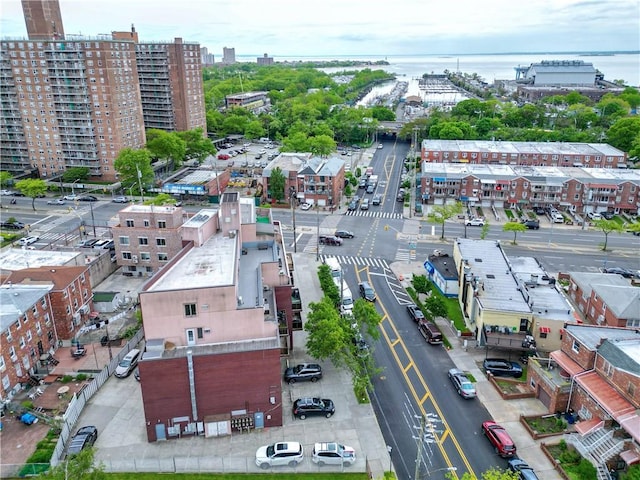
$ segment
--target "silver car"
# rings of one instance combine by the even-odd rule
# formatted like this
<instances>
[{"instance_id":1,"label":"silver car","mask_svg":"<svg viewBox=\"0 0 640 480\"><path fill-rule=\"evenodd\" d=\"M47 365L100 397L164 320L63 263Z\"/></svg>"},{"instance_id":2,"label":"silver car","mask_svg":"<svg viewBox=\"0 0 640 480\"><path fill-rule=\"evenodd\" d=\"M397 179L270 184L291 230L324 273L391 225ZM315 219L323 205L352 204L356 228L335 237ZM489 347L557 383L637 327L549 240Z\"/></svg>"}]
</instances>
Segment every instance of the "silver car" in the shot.
<instances>
[{"instance_id":1,"label":"silver car","mask_svg":"<svg viewBox=\"0 0 640 480\"><path fill-rule=\"evenodd\" d=\"M256 465L261 468L266 469L275 466L289 466L294 467L303 460L303 446L298 442L279 442L261 447L256 452Z\"/></svg>"},{"instance_id":2,"label":"silver car","mask_svg":"<svg viewBox=\"0 0 640 480\"><path fill-rule=\"evenodd\" d=\"M352 465L356 460L356 456L355 451L352 447L340 444L336 442L329 442L327 443L315 443L312 457L312 461L320 466L327 465Z\"/></svg>"}]
</instances>

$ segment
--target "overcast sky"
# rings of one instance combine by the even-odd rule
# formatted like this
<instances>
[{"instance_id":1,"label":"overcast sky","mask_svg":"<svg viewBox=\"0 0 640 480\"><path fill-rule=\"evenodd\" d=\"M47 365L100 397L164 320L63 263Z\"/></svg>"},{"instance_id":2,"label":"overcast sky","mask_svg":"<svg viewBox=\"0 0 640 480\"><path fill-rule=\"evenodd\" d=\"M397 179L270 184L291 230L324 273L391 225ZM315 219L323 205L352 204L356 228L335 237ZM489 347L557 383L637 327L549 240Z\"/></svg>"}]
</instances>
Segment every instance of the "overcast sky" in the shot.
<instances>
[{"instance_id":1,"label":"overcast sky","mask_svg":"<svg viewBox=\"0 0 640 480\"><path fill-rule=\"evenodd\" d=\"M363 56L484 53L640 50L640 2L635 0L407 0L141 0L60 0L65 33L89 35L105 34L115 30L129 30L133 23L142 41L172 40L176 37L198 42L221 59L222 47L235 47L236 55L305 56ZM19 0L0 0L0 36L5 37L27 36Z\"/></svg>"}]
</instances>

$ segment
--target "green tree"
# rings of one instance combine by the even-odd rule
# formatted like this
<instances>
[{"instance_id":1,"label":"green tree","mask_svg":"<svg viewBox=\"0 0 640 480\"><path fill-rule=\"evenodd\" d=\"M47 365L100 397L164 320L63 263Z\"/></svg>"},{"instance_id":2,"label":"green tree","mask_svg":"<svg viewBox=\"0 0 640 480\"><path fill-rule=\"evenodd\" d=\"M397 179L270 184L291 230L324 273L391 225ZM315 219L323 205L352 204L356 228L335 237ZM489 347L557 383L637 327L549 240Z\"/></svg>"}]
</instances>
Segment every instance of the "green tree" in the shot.
<instances>
[{"instance_id":1,"label":"green tree","mask_svg":"<svg viewBox=\"0 0 640 480\"><path fill-rule=\"evenodd\" d=\"M513 245L517 245L517 235L519 232L523 232L527 230L527 228L523 223L511 221L504 224L503 229L504 232L513 232L514 235L512 243Z\"/></svg>"},{"instance_id":2,"label":"green tree","mask_svg":"<svg viewBox=\"0 0 640 480\"><path fill-rule=\"evenodd\" d=\"M130 148L126 148L121 150L114 162L114 168L118 173L122 184L128 188L139 183L144 187L152 183L154 179L154 172L151 166L151 153L146 149L135 150Z\"/></svg>"},{"instance_id":3,"label":"green tree","mask_svg":"<svg viewBox=\"0 0 640 480\"><path fill-rule=\"evenodd\" d=\"M445 303L441 297L432 293L429 297L425 300L424 305L427 309L431 313L432 317L440 317L447 318L448 313L447 308Z\"/></svg>"},{"instance_id":4,"label":"green tree","mask_svg":"<svg viewBox=\"0 0 640 480\"><path fill-rule=\"evenodd\" d=\"M255 139L259 138L264 137L265 133L265 129L260 121L256 119L248 122L245 126L244 135L247 139Z\"/></svg>"},{"instance_id":5,"label":"green tree","mask_svg":"<svg viewBox=\"0 0 640 480\"><path fill-rule=\"evenodd\" d=\"M316 155L323 157L325 157L336 150L336 143L333 138L327 135L319 135L308 139L309 151Z\"/></svg>"},{"instance_id":6,"label":"green tree","mask_svg":"<svg viewBox=\"0 0 640 480\"><path fill-rule=\"evenodd\" d=\"M163 130L155 129L150 129L146 132L147 138L147 148L153 158L164 159L172 163L175 169L181 166L186 153L186 142L175 132L167 132Z\"/></svg>"},{"instance_id":7,"label":"green tree","mask_svg":"<svg viewBox=\"0 0 640 480\"><path fill-rule=\"evenodd\" d=\"M487 236L490 228L490 223L487 218L485 221L481 228L480 239L484 240Z\"/></svg>"},{"instance_id":8,"label":"green tree","mask_svg":"<svg viewBox=\"0 0 640 480\"><path fill-rule=\"evenodd\" d=\"M166 205L173 205L176 203L176 199L170 195L165 193L161 193L147 200L145 200L144 204L147 205L161 206Z\"/></svg>"},{"instance_id":9,"label":"green tree","mask_svg":"<svg viewBox=\"0 0 640 480\"><path fill-rule=\"evenodd\" d=\"M621 233L624 227L614 220L609 220L602 218L604 219L598 219L593 221L593 224L596 229L602 231L605 237L604 246L603 244L602 250L605 251L607 250L608 238L609 234L613 232Z\"/></svg>"},{"instance_id":10,"label":"green tree","mask_svg":"<svg viewBox=\"0 0 640 480\"><path fill-rule=\"evenodd\" d=\"M326 296L319 302L311 302L309 305L309 310L304 328L308 334L306 344L307 352L314 358L321 360L329 359L336 366L343 366L345 363L345 348L350 342L349 336L345 328L344 323L332 301Z\"/></svg>"},{"instance_id":11,"label":"green tree","mask_svg":"<svg viewBox=\"0 0 640 480\"><path fill-rule=\"evenodd\" d=\"M63 180L66 182L73 182L77 180L82 180L80 181L86 180L89 176L90 169L87 167L71 167L66 169L62 176Z\"/></svg>"},{"instance_id":12,"label":"green tree","mask_svg":"<svg viewBox=\"0 0 640 480\"><path fill-rule=\"evenodd\" d=\"M380 330L378 328L382 318L372 303L360 298L355 300L353 308L353 317L359 329L365 327L366 335L374 340L378 340L380 337Z\"/></svg>"},{"instance_id":13,"label":"green tree","mask_svg":"<svg viewBox=\"0 0 640 480\"><path fill-rule=\"evenodd\" d=\"M278 202L285 198L285 192L284 192L286 180L285 176L280 167L275 167L271 172L269 179L269 189L271 198Z\"/></svg>"},{"instance_id":14,"label":"green tree","mask_svg":"<svg viewBox=\"0 0 640 480\"><path fill-rule=\"evenodd\" d=\"M640 134L640 117L634 116L636 117L627 117L618 119L606 132L608 143L615 147L627 152L631 150L634 141Z\"/></svg>"},{"instance_id":15,"label":"green tree","mask_svg":"<svg viewBox=\"0 0 640 480\"><path fill-rule=\"evenodd\" d=\"M491 468L481 474L482 480L519 480L519 476L517 473L496 468ZM477 480L476 476L466 471L459 480ZM445 476L447 479L452 480L459 477L456 477L452 472L448 472Z\"/></svg>"},{"instance_id":16,"label":"green tree","mask_svg":"<svg viewBox=\"0 0 640 480\"><path fill-rule=\"evenodd\" d=\"M456 201L454 204L437 205L433 206L427 217L431 222L441 225L441 239L445 239L445 223L446 221L463 212L463 206L461 202Z\"/></svg>"},{"instance_id":17,"label":"green tree","mask_svg":"<svg viewBox=\"0 0 640 480\"><path fill-rule=\"evenodd\" d=\"M97 466L94 465L94 460L95 448L82 449L78 454L70 455L62 462L51 468L42 476L47 479L56 480L80 479L87 480L104 480L108 478L104 470L104 466L101 464Z\"/></svg>"},{"instance_id":18,"label":"green tree","mask_svg":"<svg viewBox=\"0 0 640 480\"><path fill-rule=\"evenodd\" d=\"M197 160L200 164L210 155L217 153L212 141L205 135L204 131L200 126L198 128L186 131L176 132L178 136L185 142L185 151L184 158L187 160Z\"/></svg>"},{"instance_id":19,"label":"green tree","mask_svg":"<svg viewBox=\"0 0 640 480\"><path fill-rule=\"evenodd\" d=\"M8 186L13 184L13 177L11 173L7 171L0 171L0 186L4 186L2 187Z\"/></svg>"},{"instance_id":20,"label":"green tree","mask_svg":"<svg viewBox=\"0 0 640 480\"><path fill-rule=\"evenodd\" d=\"M283 152L309 152L309 144L308 137L305 133L301 132L296 132L282 140L282 145L280 149Z\"/></svg>"},{"instance_id":21,"label":"green tree","mask_svg":"<svg viewBox=\"0 0 640 480\"><path fill-rule=\"evenodd\" d=\"M629 104L631 108L637 108L640 104L640 91L633 87L627 87L618 97L622 99Z\"/></svg>"},{"instance_id":22,"label":"green tree","mask_svg":"<svg viewBox=\"0 0 640 480\"><path fill-rule=\"evenodd\" d=\"M16 188L27 197L30 197L32 200L32 208L35 212L35 199L44 195L47 191L47 185L45 181L40 179L25 179L19 181L15 184Z\"/></svg>"},{"instance_id":23,"label":"green tree","mask_svg":"<svg viewBox=\"0 0 640 480\"><path fill-rule=\"evenodd\" d=\"M624 227L626 231L634 233L639 232L640 232L640 222L635 222L631 224L628 224Z\"/></svg>"}]
</instances>

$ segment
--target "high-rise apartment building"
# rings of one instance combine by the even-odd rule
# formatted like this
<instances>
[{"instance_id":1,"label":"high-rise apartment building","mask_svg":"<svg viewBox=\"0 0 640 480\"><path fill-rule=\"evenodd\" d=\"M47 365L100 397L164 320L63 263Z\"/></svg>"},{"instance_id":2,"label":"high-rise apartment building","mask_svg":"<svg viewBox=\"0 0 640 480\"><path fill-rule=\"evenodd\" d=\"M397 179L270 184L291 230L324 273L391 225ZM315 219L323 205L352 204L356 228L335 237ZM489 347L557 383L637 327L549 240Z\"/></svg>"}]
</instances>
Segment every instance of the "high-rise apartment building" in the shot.
<instances>
[{"instance_id":1,"label":"high-rise apartment building","mask_svg":"<svg viewBox=\"0 0 640 480\"><path fill-rule=\"evenodd\" d=\"M205 47L201 47L201 56L202 66L204 67L213 66L215 62L215 58L214 54L209 53L207 48Z\"/></svg>"},{"instance_id":2,"label":"high-rise apartment building","mask_svg":"<svg viewBox=\"0 0 640 480\"><path fill-rule=\"evenodd\" d=\"M173 131L183 131L201 127L206 132L206 120L202 73L201 53L199 44L191 42L183 42L181 38L176 38L173 43L151 43L141 42L136 45L136 58L145 127Z\"/></svg>"},{"instance_id":3,"label":"high-rise apartment building","mask_svg":"<svg viewBox=\"0 0 640 480\"><path fill-rule=\"evenodd\" d=\"M116 181L113 163L122 148L140 148L146 143L136 63L135 44L130 41L117 41L102 38L73 40L5 40L0 43L0 151L1 169L17 173L36 170L42 178L54 176L71 167L89 167L91 176L107 181Z\"/></svg>"},{"instance_id":4,"label":"high-rise apartment building","mask_svg":"<svg viewBox=\"0 0 640 480\"><path fill-rule=\"evenodd\" d=\"M64 38L64 31L60 7L58 0L22 0L22 7L29 40L50 40Z\"/></svg>"},{"instance_id":5,"label":"high-rise apartment building","mask_svg":"<svg viewBox=\"0 0 640 480\"><path fill-rule=\"evenodd\" d=\"M232 64L236 63L235 50L235 48L231 48L223 47L223 56L222 63L225 64Z\"/></svg>"}]
</instances>

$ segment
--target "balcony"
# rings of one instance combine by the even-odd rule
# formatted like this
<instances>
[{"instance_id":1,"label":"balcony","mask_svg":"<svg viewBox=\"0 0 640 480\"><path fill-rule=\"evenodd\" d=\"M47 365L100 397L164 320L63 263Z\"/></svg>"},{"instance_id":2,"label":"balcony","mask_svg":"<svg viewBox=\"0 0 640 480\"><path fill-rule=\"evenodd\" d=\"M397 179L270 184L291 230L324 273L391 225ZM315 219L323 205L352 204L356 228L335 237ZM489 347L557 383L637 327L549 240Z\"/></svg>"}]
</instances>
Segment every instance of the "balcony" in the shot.
<instances>
[{"instance_id":1,"label":"balcony","mask_svg":"<svg viewBox=\"0 0 640 480\"><path fill-rule=\"evenodd\" d=\"M526 332L514 332L510 326L485 325L482 332L481 344L487 347L493 347L501 349L514 350L525 352L534 352L536 347L535 341L531 335Z\"/></svg>"}]
</instances>

